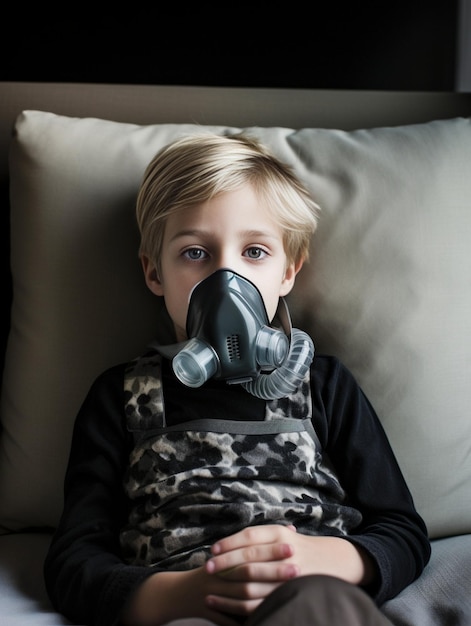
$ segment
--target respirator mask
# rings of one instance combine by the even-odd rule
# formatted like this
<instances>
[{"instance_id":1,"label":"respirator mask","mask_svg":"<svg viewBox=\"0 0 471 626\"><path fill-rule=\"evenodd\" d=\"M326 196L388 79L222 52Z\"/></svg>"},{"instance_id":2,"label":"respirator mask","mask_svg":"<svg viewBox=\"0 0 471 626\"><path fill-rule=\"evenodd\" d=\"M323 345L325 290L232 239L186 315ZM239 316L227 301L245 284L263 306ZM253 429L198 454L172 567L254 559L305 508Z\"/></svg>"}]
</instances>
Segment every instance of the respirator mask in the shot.
<instances>
[{"instance_id":1,"label":"respirator mask","mask_svg":"<svg viewBox=\"0 0 471 626\"><path fill-rule=\"evenodd\" d=\"M267 400L280 398L294 392L301 384L313 360L314 348L311 338L304 332L291 327L291 321L286 303L282 297L275 318L279 319L283 330L271 327L261 294L253 283L230 269L220 269L196 285L191 291L186 326L188 341L168 346L159 346L159 352L172 359L172 366L175 374L182 383L190 387L199 387L212 377L230 384L240 384L254 396Z\"/></svg>"}]
</instances>

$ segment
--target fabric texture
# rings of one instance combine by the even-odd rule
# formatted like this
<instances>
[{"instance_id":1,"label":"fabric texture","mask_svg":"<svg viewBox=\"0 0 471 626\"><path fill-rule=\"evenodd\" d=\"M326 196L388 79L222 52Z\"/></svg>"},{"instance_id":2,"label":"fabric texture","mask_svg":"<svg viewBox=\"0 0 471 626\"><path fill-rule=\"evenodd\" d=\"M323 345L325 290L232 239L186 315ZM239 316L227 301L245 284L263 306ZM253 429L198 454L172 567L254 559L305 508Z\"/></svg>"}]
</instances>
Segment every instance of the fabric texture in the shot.
<instances>
[{"instance_id":1,"label":"fabric texture","mask_svg":"<svg viewBox=\"0 0 471 626\"><path fill-rule=\"evenodd\" d=\"M431 559L420 578L404 590L395 598L387 602L382 606L382 610L396 626L430 626L441 625L468 626L470 622L471 608L471 595L470 591L471 571L471 535L443 538L433 542Z\"/></svg>"},{"instance_id":2,"label":"fabric texture","mask_svg":"<svg viewBox=\"0 0 471 626\"><path fill-rule=\"evenodd\" d=\"M303 268L289 302L294 325L310 333L318 351L335 354L353 371L379 414L432 538L471 532L471 421L469 417L471 282L471 258L468 251L471 228L471 124L469 119L458 118L408 126L341 131L333 129L250 128L304 178L322 209L319 229L313 241L310 263ZM18 118L10 157L12 217L12 265L14 298L1 404L3 431L0 443L0 526L9 531L35 526L55 526L62 506L62 485L73 423L80 403L95 376L111 364L133 358L164 325L157 302L146 289L137 257L137 233L134 223L134 201L144 168L158 149L181 134L207 131L228 132L235 129L189 125L136 125L89 118L72 118L39 111L26 111Z\"/></svg>"},{"instance_id":3,"label":"fabric texture","mask_svg":"<svg viewBox=\"0 0 471 626\"><path fill-rule=\"evenodd\" d=\"M146 353L127 366L124 384L126 400L124 409L128 428L134 435L134 445L124 483L126 492L133 504L128 523L120 533L123 556L126 561L136 565L156 565L171 570L189 569L203 565L211 555L211 545L221 537L231 535L249 526L260 524L296 524L299 533L317 535L345 536L361 523L361 513L346 504L346 494L325 455L311 422L312 406L309 378L290 396L267 403L264 422L244 419L237 410L237 419L216 418L192 420L166 427L161 357L152 346ZM168 458L178 459L177 468Z\"/></svg>"},{"instance_id":4,"label":"fabric texture","mask_svg":"<svg viewBox=\"0 0 471 626\"><path fill-rule=\"evenodd\" d=\"M270 595L258 608L244 625L247 626L291 626L295 623L299 626L387 626L392 623L378 609L368 595L358 587L333 577L317 575L301 577L287 582Z\"/></svg>"}]
</instances>

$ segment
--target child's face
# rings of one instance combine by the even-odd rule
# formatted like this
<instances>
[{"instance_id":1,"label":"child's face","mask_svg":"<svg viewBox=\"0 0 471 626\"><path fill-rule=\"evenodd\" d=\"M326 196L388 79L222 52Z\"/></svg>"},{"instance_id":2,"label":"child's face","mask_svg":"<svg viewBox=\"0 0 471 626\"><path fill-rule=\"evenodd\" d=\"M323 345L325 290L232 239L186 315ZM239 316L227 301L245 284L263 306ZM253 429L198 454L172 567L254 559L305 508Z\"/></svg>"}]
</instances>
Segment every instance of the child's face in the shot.
<instances>
[{"instance_id":1,"label":"child's face","mask_svg":"<svg viewBox=\"0 0 471 626\"><path fill-rule=\"evenodd\" d=\"M171 215L166 223L161 256L161 272L158 278L154 264L144 256L142 260L147 284L153 293L164 297L167 309L174 323L178 342L187 339L185 329L190 293L195 285L218 269L227 268L240 274L254 283L260 289L270 321L275 314L280 296L287 295L294 284L295 276L301 265L288 264L284 250L282 230L274 221L266 207L260 203L252 187L247 185L235 191L222 194L207 202Z\"/></svg>"}]
</instances>

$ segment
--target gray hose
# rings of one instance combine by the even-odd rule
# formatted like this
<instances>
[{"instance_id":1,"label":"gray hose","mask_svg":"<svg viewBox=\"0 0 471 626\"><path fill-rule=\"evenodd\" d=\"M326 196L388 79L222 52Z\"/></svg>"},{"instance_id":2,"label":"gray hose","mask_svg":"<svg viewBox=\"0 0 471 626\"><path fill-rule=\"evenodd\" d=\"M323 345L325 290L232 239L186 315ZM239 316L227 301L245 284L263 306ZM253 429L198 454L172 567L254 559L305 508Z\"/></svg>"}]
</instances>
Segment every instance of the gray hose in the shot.
<instances>
[{"instance_id":1,"label":"gray hose","mask_svg":"<svg viewBox=\"0 0 471 626\"><path fill-rule=\"evenodd\" d=\"M245 389L254 396L266 400L278 399L291 394L300 386L311 364L314 354L314 346L312 341L308 334L296 328L292 328L290 350L281 366L268 374L261 374L257 379L241 384Z\"/></svg>"}]
</instances>

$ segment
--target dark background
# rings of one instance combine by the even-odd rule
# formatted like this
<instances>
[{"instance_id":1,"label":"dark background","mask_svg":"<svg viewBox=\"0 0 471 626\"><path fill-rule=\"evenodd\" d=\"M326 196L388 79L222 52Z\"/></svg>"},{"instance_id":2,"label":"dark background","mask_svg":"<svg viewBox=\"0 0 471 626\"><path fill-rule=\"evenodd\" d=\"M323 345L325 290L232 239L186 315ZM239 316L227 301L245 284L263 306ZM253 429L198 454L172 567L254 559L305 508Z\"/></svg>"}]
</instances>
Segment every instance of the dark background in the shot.
<instances>
[{"instance_id":1,"label":"dark background","mask_svg":"<svg viewBox=\"0 0 471 626\"><path fill-rule=\"evenodd\" d=\"M221 4L214 6L175 3L169 7L143 8L141 3L127 4L120 9L110 4L109 13L99 6L92 9L70 4L62 13L45 5L33 8L22 5L9 11L9 19L4 21L1 46L0 80L206 85L348 89L411 90L454 91L457 42L458 1L452 0L419 2L334 2L286 3L276 8L273 3L254 3L250 6Z\"/></svg>"}]
</instances>

